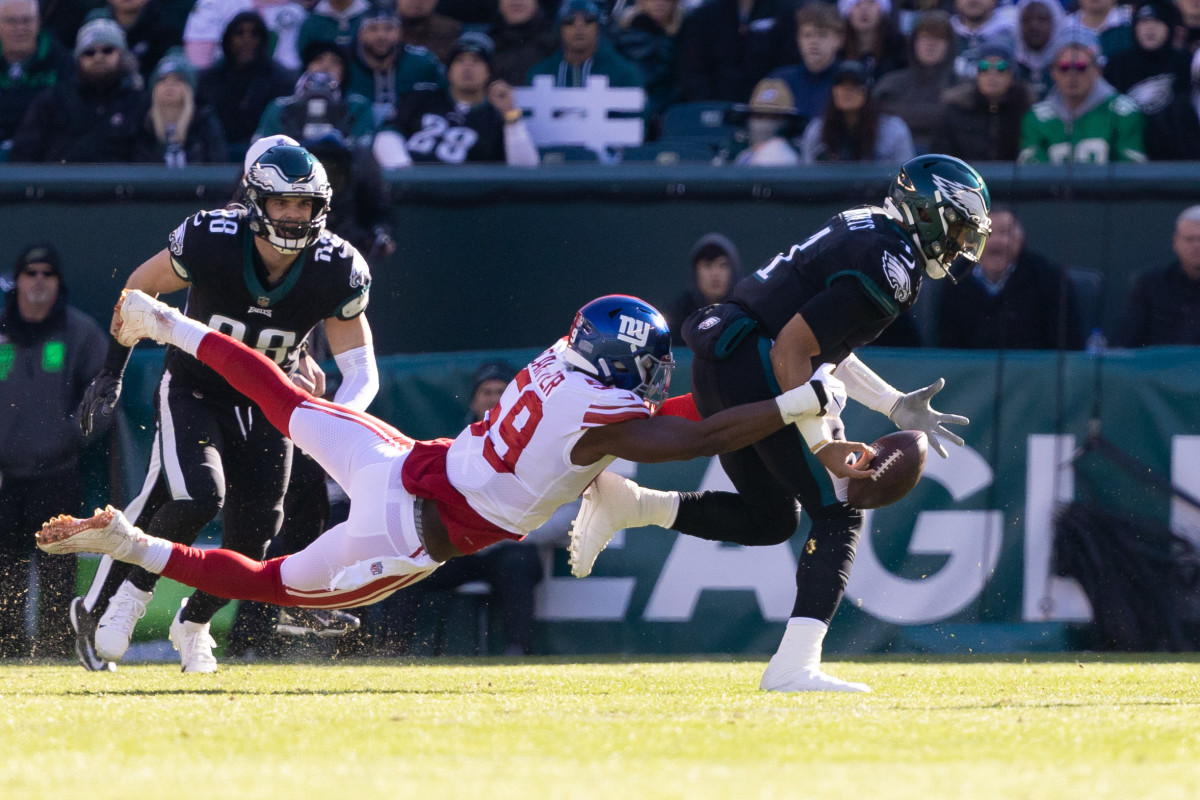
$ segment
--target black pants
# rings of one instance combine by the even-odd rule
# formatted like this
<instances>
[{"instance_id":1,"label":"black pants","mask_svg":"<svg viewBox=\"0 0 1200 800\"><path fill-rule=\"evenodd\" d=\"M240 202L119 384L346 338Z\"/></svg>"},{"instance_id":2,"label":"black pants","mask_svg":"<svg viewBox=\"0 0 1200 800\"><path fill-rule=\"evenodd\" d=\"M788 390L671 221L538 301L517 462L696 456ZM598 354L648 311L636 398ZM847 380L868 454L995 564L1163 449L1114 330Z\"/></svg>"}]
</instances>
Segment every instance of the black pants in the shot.
<instances>
[{"instance_id":1,"label":"black pants","mask_svg":"<svg viewBox=\"0 0 1200 800\"><path fill-rule=\"evenodd\" d=\"M47 556L36 549L34 534L44 522L61 513L77 515L81 512L82 496L79 475L73 470L51 476L36 478L5 477L0 485L0 657L40 656L62 658L73 656L74 651L68 618L69 605L75 592L76 557ZM38 591L36 617L36 634L31 641L25 630L27 607L33 600L29 589L30 565L36 570Z\"/></svg>"},{"instance_id":2,"label":"black pants","mask_svg":"<svg viewBox=\"0 0 1200 800\"><path fill-rule=\"evenodd\" d=\"M832 478L808 448L795 426L789 425L752 446L720 456L722 466L738 492L684 493L674 529L701 538L753 546L773 545L789 540L797 530L801 506L813 522L808 541L800 554L797 572L797 596L792 615L830 621L843 595L861 531L862 515L837 499ZM699 413L705 417L734 406L772 398L780 393L767 359L771 341L751 333L722 361L697 354L692 365L692 390Z\"/></svg>"},{"instance_id":3,"label":"black pants","mask_svg":"<svg viewBox=\"0 0 1200 800\"><path fill-rule=\"evenodd\" d=\"M147 476L141 491L124 510L131 521L149 534L186 545L194 543L202 528L221 511L223 523L222 547L259 559L264 557L267 544L278 532L283 518L283 500L292 462L292 442L270 424L258 407L250 404L235 406L198 397L192 388L172 382L168 372L160 385L156 431ZM124 578L143 591L151 591L160 576L104 558L85 601L92 614L100 614ZM228 600L195 591L182 615L183 620L207 623ZM167 399L163 404L164 386Z\"/></svg>"}]
</instances>

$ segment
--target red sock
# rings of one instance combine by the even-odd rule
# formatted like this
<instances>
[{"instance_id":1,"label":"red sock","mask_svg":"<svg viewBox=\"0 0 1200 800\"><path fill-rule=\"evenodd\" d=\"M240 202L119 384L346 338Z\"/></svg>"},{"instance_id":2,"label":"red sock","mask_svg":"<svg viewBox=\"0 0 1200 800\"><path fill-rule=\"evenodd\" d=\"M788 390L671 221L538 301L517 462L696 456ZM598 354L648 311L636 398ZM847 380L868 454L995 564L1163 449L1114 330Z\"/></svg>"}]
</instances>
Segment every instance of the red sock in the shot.
<instances>
[{"instance_id":1,"label":"red sock","mask_svg":"<svg viewBox=\"0 0 1200 800\"><path fill-rule=\"evenodd\" d=\"M203 363L213 368L236 389L258 404L271 423L285 435L289 435L289 422L293 410L303 402L312 399L311 395L294 385L276 364L261 354L220 332L211 331L203 337L197 351L197 358Z\"/></svg>"},{"instance_id":2,"label":"red sock","mask_svg":"<svg viewBox=\"0 0 1200 800\"><path fill-rule=\"evenodd\" d=\"M283 606L295 605L295 599L289 596L281 579L281 566L284 556L266 561L257 561L236 552L224 549L203 550L175 543L167 563L161 574L171 579L216 596L236 600L249 600Z\"/></svg>"}]
</instances>

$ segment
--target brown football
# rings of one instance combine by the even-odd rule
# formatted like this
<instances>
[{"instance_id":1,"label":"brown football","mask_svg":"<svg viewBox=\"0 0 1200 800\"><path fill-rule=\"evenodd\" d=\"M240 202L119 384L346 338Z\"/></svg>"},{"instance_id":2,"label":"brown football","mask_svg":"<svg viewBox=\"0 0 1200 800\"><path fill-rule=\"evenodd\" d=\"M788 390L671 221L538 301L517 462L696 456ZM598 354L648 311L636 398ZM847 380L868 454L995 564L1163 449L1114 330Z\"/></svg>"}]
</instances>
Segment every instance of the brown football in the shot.
<instances>
[{"instance_id":1,"label":"brown football","mask_svg":"<svg viewBox=\"0 0 1200 800\"><path fill-rule=\"evenodd\" d=\"M927 450L927 437L924 432L909 430L900 430L884 436L873 443L876 453L868 466L876 471L870 478L853 478L849 481L847 501L850 506L860 509L875 509L895 503L909 493L917 484L922 474L925 463Z\"/></svg>"}]
</instances>

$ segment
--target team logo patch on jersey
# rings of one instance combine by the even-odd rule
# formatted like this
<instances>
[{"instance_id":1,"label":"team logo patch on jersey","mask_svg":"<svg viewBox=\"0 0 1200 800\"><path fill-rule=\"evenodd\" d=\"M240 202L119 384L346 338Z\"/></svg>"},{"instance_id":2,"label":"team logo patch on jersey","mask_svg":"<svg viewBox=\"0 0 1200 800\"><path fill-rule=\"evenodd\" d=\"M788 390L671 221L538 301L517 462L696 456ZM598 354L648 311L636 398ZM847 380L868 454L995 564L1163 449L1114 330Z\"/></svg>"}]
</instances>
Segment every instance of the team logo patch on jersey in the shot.
<instances>
[{"instance_id":1,"label":"team logo patch on jersey","mask_svg":"<svg viewBox=\"0 0 1200 800\"><path fill-rule=\"evenodd\" d=\"M370 571L373 576L380 576L383 572L383 566L381 562L377 561L371 563L370 567Z\"/></svg>"},{"instance_id":2,"label":"team logo patch on jersey","mask_svg":"<svg viewBox=\"0 0 1200 800\"><path fill-rule=\"evenodd\" d=\"M648 321L640 320L621 314L619 331L617 338L637 347L645 347L652 327Z\"/></svg>"},{"instance_id":3,"label":"team logo patch on jersey","mask_svg":"<svg viewBox=\"0 0 1200 800\"><path fill-rule=\"evenodd\" d=\"M697 325L697 329L703 331L711 328L720 322L720 318L715 316L710 316L702 321Z\"/></svg>"},{"instance_id":4,"label":"team logo patch on jersey","mask_svg":"<svg viewBox=\"0 0 1200 800\"><path fill-rule=\"evenodd\" d=\"M169 249L172 254L176 256L181 256L183 251L183 242L187 224L185 219L169 236Z\"/></svg>"},{"instance_id":5,"label":"team logo patch on jersey","mask_svg":"<svg viewBox=\"0 0 1200 800\"><path fill-rule=\"evenodd\" d=\"M892 288L896 300L901 303L906 302L912 295L912 285L909 273L915 266L915 261L907 261L889 252L885 252L882 261L882 268Z\"/></svg>"}]
</instances>

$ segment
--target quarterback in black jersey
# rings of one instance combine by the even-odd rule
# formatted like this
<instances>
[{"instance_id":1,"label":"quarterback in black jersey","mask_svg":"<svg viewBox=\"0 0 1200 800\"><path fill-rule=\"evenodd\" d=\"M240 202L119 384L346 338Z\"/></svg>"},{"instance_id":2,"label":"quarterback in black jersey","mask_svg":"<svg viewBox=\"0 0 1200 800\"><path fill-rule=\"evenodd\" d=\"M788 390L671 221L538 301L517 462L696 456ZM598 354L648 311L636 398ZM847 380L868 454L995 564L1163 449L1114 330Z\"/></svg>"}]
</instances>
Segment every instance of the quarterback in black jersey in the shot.
<instances>
[{"instance_id":1,"label":"quarterback in black jersey","mask_svg":"<svg viewBox=\"0 0 1200 800\"><path fill-rule=\"evenodd\" d=\"M573 573L581 576L590 572L591 560L579 562L576 552L593 558L617 529L653 523L642 511L659 495L673 495L678 508L668 527L704 539L748 545L771 545L787 541L796 531L801 506L812 520L811 532L798 560L796 601L783 639L762 678L761 689L781 691L869 691L867 686L830 677L820 669L823 638L845 589L862 526L863 514L845 503L848 478L857 476L830 443L844 438L839 414L847 396L888 416L899 428L925 431L935 452L947 456L941 437L961 446L964 440L942 426L969 422L965 417L936 412L929 403L945 381L905 394L887 384L854 355L916 301L923 278L950 278L977 261L990 230L990 196L981 176L967 164L945 155L926 155L906 161L894 179L884 205L849 209L739 282L728 302L700 309L683 322L683 337L694 353L692 387L696 409L703 418L733 406L777 396L807 382L821 387L823 416L780 431L748 448L719 457L737 492L661 493L603 473L586 493L572 533Z\"/></svg>"},{"instance_id":2,"label":"quarterback in black jersey","mask_svg":"<svg viewBox=\"0 0 1200 800\"><path fill-rule=\"evenodd\" d=\"M323 166L303 147L283 144L268 147L248 165L243 180L245 206L195 213L170 234L167 247L134 270L125 287L159 295L187 288L186 315L263 353L308 390L317 377L301 359L301 344L314 326L323 321L330 348L344 377L335 400L354 409L366 409L378 388L378 378L366 315L371 278L367 263L353 246L323 228L332 192ZM177 348L169 346L157 395L156 430L148 474L141 491L125 509L129 517L166 539L189 545L218 511L223 512L223 546L259 558L279 527L292 456L292 443L264 419L258 407L207 366ZM80 660L88 669L109 669L124 653L158 576L104 559L88 594L71 606ZM196 592L177 615L169 633L186 671L210 672L216 669L208 623L227 600ZM86 434L95 415L112 413L129 350L112 341L106 370L93 382L80 408L80 422Z\"/></svg>"}]
</instances>

